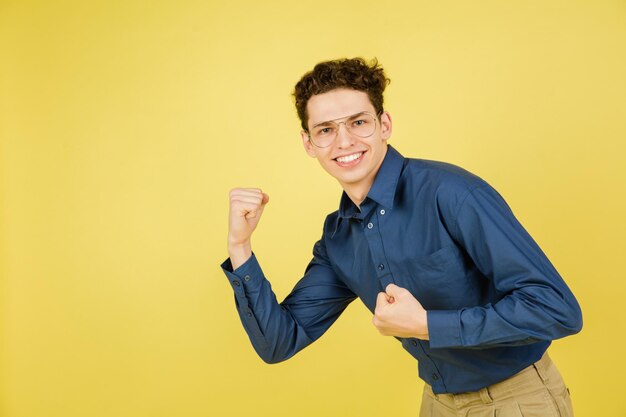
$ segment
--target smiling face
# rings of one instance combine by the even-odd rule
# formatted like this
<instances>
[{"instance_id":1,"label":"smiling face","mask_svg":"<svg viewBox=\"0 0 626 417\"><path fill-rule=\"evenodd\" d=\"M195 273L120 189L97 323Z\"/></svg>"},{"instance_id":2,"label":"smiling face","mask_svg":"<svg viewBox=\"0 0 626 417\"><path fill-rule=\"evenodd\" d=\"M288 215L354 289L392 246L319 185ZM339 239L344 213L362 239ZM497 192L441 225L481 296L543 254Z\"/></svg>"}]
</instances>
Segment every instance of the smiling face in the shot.
<instances>
[{"instance_id":1,"label":"smiling face","mask_svg":"<svg viewBox=\"0 0 626 417\"><path fill-rule=\"evenodd\" d=\"M323 148L316 147L310 140L308 132L302 131L301 135L306 152L312 157L316 158L322 167L332 176L337 179L350 198L358 205L362 201L371 187L387 151L387 140L391 135L391 117L387 112L383 112L376 122L376 128L371 136L363 138L350 133L342 122L349 120L351 116L364 112L375 115L376 112L367 94L361 91L343 88L312 96L307 103L308 128L311 133L313 127L327 121L333 121L340 125L335 139L330 146Z\"/></svg>"}]
</instances>

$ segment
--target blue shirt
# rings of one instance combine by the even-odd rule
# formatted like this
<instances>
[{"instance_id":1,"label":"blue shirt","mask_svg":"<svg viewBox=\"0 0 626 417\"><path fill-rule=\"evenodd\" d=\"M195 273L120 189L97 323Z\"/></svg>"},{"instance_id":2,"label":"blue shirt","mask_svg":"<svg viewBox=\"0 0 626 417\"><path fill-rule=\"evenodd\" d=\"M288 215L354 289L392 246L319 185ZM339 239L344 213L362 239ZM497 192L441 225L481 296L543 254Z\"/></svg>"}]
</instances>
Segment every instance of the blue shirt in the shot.
<instances>
[{"instance_id":1,"label":"blue shirt","mask_svg":"<svg viewBox=\"0 0 626 417\"><path fill-rule=\"evenodd\" d=\"M286 360L321 336L357 296L374 313L377 294L392 283L409 290L427 311L429 341L412 338L397 338L418 363L419 376L432 386L434 393L456 393L476 390L508 378L541 358L552 340L578 332L582 326L581 310L574 296L538 246L517 220L501 196L482 179L456 166L440 162L405 158L390 146L368 195L359 208L343 193L338 210L327 216L321 238L313 247L313 257L301 279L282 303L278 302L254 255L233 272L229 259L221 265L234 290L237 310L253 346L263 360L270 363Z\"/></svg>"}]
</instances>

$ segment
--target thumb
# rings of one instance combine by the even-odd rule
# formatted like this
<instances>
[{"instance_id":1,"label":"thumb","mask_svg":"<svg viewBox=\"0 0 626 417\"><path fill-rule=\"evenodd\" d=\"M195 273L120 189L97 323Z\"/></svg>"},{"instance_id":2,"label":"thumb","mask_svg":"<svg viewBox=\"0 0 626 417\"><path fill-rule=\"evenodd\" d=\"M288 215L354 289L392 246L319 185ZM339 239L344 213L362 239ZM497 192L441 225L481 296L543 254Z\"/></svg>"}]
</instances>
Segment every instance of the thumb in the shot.
<instances>
[{"instance_id":1,"label":"thumb","mask_svg":"<svg viewBox=\"0 0 626 417\"><path fill-rule=\"evenodd\" d=\"M400 293L402 289L402 288L392 283L387 286L385 291L388 296L394 298L395 300Z\"/></svg>"}]
</instances>

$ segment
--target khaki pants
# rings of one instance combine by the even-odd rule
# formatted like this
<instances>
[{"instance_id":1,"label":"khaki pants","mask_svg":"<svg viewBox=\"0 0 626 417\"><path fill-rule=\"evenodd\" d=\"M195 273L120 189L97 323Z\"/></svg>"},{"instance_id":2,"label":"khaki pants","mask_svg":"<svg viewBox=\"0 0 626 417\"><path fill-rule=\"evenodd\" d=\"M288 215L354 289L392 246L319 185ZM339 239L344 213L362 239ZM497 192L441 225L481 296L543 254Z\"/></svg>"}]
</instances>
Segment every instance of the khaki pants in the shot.
<instances>
[{"instance_id":1,"label":"khaki pants","mask_svg":"<svg viewBox=\"0 0 626 417\"><path fill-rule=\"evenodd\" d=\"M546 353L540 360L510 378L477 391L457 394L434 394L429 384L425 384L420 412L420 417L519 417L573 417L573 410L568 391L557 368Z\"/></svg>"}]
</instances>

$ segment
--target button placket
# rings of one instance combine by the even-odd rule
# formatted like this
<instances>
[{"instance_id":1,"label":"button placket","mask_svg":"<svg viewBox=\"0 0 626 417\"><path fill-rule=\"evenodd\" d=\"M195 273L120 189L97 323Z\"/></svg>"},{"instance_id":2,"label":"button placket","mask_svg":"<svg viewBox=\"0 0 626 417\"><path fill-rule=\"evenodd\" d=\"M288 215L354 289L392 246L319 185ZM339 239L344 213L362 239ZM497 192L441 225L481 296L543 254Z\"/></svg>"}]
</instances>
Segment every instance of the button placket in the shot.
<instances>
[{"instance_id":1,"label":"button placket","mask_svg":"<svg viewBox=\"0 0 626 417\"><path fill-rule=\"evenodd\" d=\"M383 288L394 282L385 253L381 233L380 212L385 210L384 209L376 208L373 212L371 217L364 229L374 267L381 286Z\"/></svg>"},{"instance_id":2,"label":"button placket","mask_svg":"<svg viewBox=\"0 0 626 417\"><path fill-rule=\"evenodd\" d=\"M405 338L400 340L405 350L406 350L419 361L420 367L425 373L425 375L430 375L432 388L440 388L445 389L445 381L436 363L425 350L424 346L424 342L416 338Z\"/></svg>"}]
</instances>

